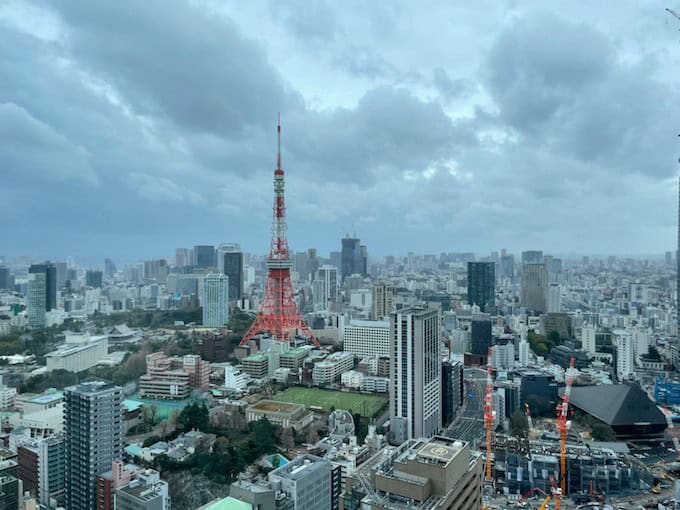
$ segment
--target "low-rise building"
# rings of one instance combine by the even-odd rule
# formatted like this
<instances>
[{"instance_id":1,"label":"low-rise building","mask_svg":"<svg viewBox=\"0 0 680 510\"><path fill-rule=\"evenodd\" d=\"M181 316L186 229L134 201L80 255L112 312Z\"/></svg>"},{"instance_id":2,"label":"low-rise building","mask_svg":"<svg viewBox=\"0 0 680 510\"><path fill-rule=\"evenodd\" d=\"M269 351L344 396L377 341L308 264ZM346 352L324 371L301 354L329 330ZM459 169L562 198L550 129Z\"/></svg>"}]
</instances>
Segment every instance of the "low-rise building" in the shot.
<instances>
[{"instance_id":1,"label":"low-rise building","mask_svg":"<svg viewBox=\"0 0 680 510\"><path fill-rule=\"evenodd\" d=\"M232 365L226 365L225 368L225 380L224 384L227 389L240 391L246 389L251 380L251 377L237 368Z\"/></svg>"},{"instance_id":2,"label":"low-rise building","mask_svg":"<svg viewBox=\"0 0 680 510\"><path fill-rule=\"evenodd\" d=\"M169 490L167 482L160 479L160 473L152 469L146 469L138 474L137 479L131 481L125 486L117 490L114 494L114 508L122 510L170 510L170 504Z\"/></svg>"},{"instance_id":3,"label":"low-rise building","mask_svg":"<svg viewBox=\"0 0 680 510\"><path fill-rule=\"evenodd\" d=\"M168 357L164 353L158 352L147 355L146 359L147 365L147 373L139 378L139 389L141 398L162 399L182 399L187 398L192 388L207 390L209 386L209 364L196 355L188 355L181 357Z\"/></svg>"},{"instance_id":4,"label":"low-rise building","mask_svg":"<svg viewBox=\"0 0 680 510\"><path fill-rule=\"evenodd\" d=\"M268 369L269 365L267 356L261 353L257 353L246 357L242 360L241 367L244 372L253 378L260 380L268 377Z\"/></svg>"},{"instance_id":5,"label":"low-rise building","mask_svg":"<svg viewBox=\"0 0 680 510\"><path fill-rule=\"evenodd\" d=\"M361 386L361 390L363 391L379 393L387 393L389 390L389 378L387 377L368 376L363 378Z\"/></svg>"},{"instance_id":6,"label":"low-rise building","mask_svg":"<svg viewBox=\"0 0 680 510\"><path fill-rule=\"evenodd\" d=\"M355 370L351 370L341 374L341 381L342 385L354 389L358 389L362 386L363 380L365 376L360 372Z\"/></svg>"},{"instance_id":7,"label":"low-rise building","mask_svg":"<svg viewBox=\"0 0 680 510\"><path fill-rule=\"evenodd\" d=\"M59 369L66 370L72 372L80 372L96 366L100 361L108 355L108 335L93 336L76 334L67 334L64 344L60 345L56 350L45 355L47 371L51 371Z\"/></svg>"},{"instance_id":8,"label":"low-rise building","mask_svg":"<svg viewBox=\"0 0 680 510\"><path fill-rule=\"evenodd\" d=\"M306 411L305 406L293 403L278 402L270 400L262 400L246 408L246 421L253 422L266 417L269 421L284 428L292 427L297 430L301 430L311 423L313 419L313 413Z\"/></svg>"},{"instance_id":9,"label":"low-rise building","mask_svg":"<svg viewBox=\"0 0 680 510\"><path fill-rule=\"evenodd\" d=\"M354 365L354 355L349 352L336 352L326 357L323 361L315 364L313 369L312 378L315 384L330 384L336 381L341 374L352 369Z\"/></svg>"}]
</instances>

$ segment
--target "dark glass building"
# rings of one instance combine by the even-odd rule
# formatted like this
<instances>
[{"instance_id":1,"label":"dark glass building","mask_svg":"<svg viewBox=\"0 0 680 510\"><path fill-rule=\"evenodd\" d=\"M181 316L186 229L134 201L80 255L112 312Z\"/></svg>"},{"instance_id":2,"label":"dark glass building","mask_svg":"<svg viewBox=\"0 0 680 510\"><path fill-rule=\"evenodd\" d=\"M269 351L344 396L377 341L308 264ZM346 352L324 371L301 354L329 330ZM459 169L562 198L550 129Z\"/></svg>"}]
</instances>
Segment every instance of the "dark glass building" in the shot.
<instances>
[{"instance_id":1,"label":"dark glass building","mask_svg":"<svg viewBox=\"0 0 680 510\"><path fill-rule=\"evenodd\" d=\"M195 245L194 248L194 266L201 268L211 268L216 266L215 261L215 247L211 245Z\"/></svg>"},{"instance_id":2,"label":"dark glass building","mask_svg":"<svg viewBox=\"0 0 680 510\"><path fill-rule=\"evenodd\" d=\"M471 325L471 354L482 356L487 356L489 347L492 345L492 325L490 320L472 320Z\"/></svg>"},{"instance_id":3,"label":"dark glass building","mask_svg":"<svg viewBox=\"0 0 680 510\"><path fill-rule=\"evenodd\" d=\"M491 308L495 306L495 262L468 262L467 271L468 284L467 286L468 304L472 305L475 304L480 307L481 312L486 312Z\"/></svg>"},{"instance_id":4,"label":"dark glass building","mask_svg":"<svg viewBox=\"0 0 680 510\"><path fill-rule=\"evenodd\" d=\"M102 271L92 270L88 270L86 273L86 285L90 287L97 288L102 288L103 276Z\"/></svg>"},{"instance_id":5,"label":"dark glass building","mask_svg":"<svg viewBox=\"0 0 680 510\"><path fill-rule=\"evenodd\" d=\"M366 275L367 263L367 251L366 247L360 244L360 239L347 237L342 239L341 260L341 279L344 280L348 275L357 274Z\"/></svg>"},{"instance_id":6,"label":"dark glass building","mask_svg":"<svg viewBox=\"0 0 680 510\"><path fill-rule=\"evenodd\" d=\"M2 266L0 266L0 289L9 289L10 287L10 273L9 268Z\"/></svg>"},{"instance_id":7,"label":"dark glass building","mask_svg":"<svg viewBox=\"0 0 680 510\"><path fill-rule=\"evenodd\" d=\"M461 362L447 360L442 362L442 372L441 383L442 387L441 394L441 411L442 427L444 428L449 426L455 418L458 411L462 404L463 394L463 366Z\"/></svg>"},{"instance_id":8,"label":"dark glass building","mask_svg":"<svg viewBox=\"0 0 680 510\"><path fill-rule=\"evenodd\" d=\"M229 300L237 300L243 298L244 288L244 275L243 268L244 264L243 253L235 251L233 252L227 252L223 254L223 259L221 262L223 266L223 272L229 277L229 287L228 296Z\"/></svg>"}]
</instances>

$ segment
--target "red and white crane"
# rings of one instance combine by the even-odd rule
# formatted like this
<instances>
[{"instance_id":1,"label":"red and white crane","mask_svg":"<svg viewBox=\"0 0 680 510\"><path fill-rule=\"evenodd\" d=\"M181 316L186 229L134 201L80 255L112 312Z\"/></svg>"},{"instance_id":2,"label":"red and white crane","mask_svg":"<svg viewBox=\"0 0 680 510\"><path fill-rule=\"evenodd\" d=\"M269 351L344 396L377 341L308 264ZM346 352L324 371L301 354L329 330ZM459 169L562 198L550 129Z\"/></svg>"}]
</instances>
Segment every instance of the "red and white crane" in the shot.
<instances>
[{"instance_id":1,"label":"red and white crane","mask_svg":"<svg viewBox=\"0 0 680 510\"><path fill-rule=\"evenodd\" d=\"M560 489L561 495L566 495L566 447L568 432L571 424L568 418L568 408L575 368L575 358L571 357L569 368L565 371L565 392L562 398L562 401L557 404L557 426L560 436Z\"/></svg>"}]
</instances>

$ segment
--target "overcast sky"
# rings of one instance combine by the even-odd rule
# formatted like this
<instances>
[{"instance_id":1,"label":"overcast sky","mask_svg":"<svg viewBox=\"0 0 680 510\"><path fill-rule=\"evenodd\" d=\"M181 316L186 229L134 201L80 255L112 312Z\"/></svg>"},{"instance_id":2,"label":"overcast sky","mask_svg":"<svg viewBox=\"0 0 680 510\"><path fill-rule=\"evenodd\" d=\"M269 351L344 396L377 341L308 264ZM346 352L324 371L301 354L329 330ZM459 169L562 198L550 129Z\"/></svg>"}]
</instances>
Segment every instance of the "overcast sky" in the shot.
<instances>
[{"instance_id":1,"label":"overcast sky","mask_svg":"<svg viewBox=\"0 0 680 510\"><path fill-rule=\"evenodd\" d=\"M666 3L631 1L434 1L430 2L218 1L0 1L0 254L61 258L140 258L172 254L175 247L236 241L247 251L265 253L269 244L277 111L282 115L290 246L295 252L316 246L322 254L339 249L341 236L354 230L374 255L432 252L540 249L555 253L658 253L675 248L680 141L680 22L665 14Z\"/></svg>"}]
</instances>

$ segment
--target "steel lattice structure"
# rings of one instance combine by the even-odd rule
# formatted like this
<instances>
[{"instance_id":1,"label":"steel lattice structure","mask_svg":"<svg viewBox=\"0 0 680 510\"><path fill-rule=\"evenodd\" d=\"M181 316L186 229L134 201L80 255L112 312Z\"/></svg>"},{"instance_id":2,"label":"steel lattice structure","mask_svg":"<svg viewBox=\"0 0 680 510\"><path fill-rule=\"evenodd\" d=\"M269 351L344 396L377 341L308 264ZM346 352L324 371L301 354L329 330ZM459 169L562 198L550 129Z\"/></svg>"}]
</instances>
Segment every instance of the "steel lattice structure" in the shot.
<instances>
[{"instance_id":1,"label":"steel lattice structure","mask_svg":"<svg viewBox=\"0 0 680 510\"><path fill-rule=\"evenodd\" d=\"M268 272L263 300L255 320L241 341L241 345L247 344L255 335L264 332L270 333L278 342L289 342L292 335L298 332L311 339L315 346L319 344L301 315L296 302L291 279L291 272L292 262L289 251L287 239L287 229L285 215L285 176L281 166L281 126L279 121L277 127L278 144L277 159L277 166L274 172L274 197L272 235L269 257L267 262Z\"/></svg>"}]
</instances>

